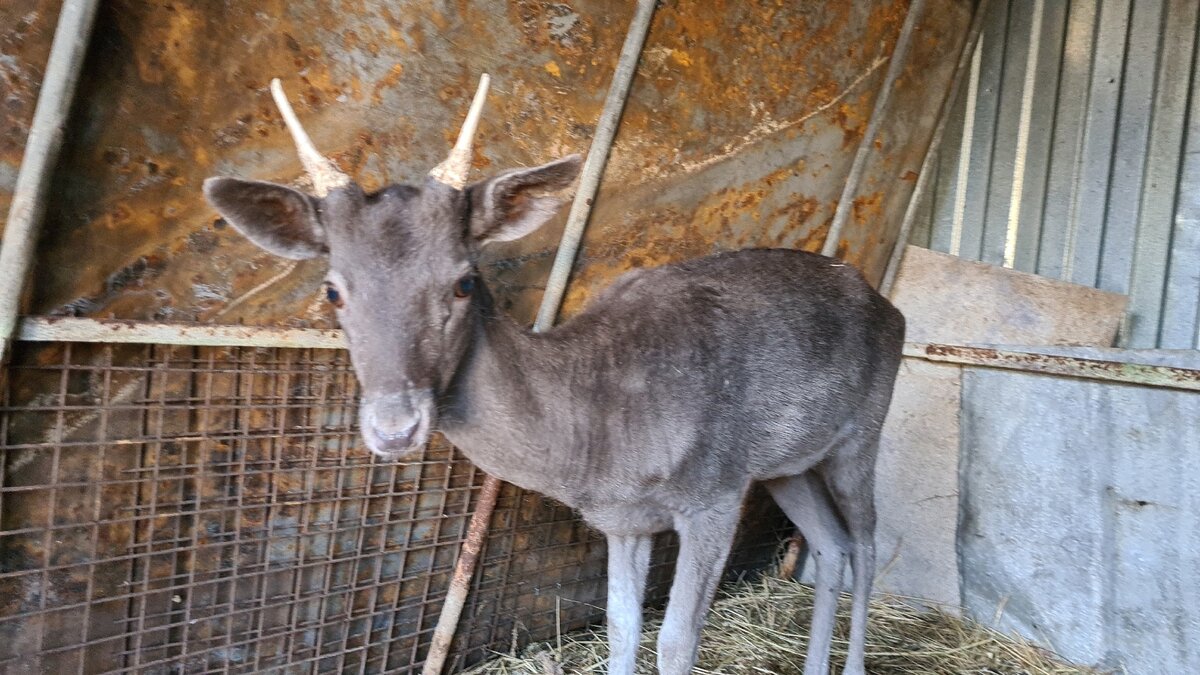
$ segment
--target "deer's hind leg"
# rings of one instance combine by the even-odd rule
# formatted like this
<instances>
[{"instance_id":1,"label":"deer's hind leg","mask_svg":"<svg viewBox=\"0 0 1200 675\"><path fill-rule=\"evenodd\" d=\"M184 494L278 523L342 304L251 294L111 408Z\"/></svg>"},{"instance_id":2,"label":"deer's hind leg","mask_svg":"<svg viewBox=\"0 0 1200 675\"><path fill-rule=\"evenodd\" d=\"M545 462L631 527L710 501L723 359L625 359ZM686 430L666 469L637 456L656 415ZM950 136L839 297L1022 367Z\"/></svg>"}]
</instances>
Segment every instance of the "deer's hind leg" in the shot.
<instances>
[{"instance_id":1,"label":"deer's hind leg","mask_svg":"<svg viewBox=\"0 0 1200 675\"><path fill-rule=\"evenodd\" d=\"M848 675L863 675L865 671L865 646L869 601L875 573L875 537L876 515L874 498L875 466L879 433L866 433L843 446L819 468L849 535L851 544L850 558L853 575L853 595L848 655L844 672Z\"/></svg>"},{"instance_id":2,"label":"deer's hind leg","mask_svg":"<svg viewBox=\"0 0 1200 675\"><path fill-rule=\"evenodd\" d=\"M777 503L804 536L813 559L815 572L814 607L808 648L806 654L804 675L826 675L829 671L829 655L845 558L850 546L850 539L836 506L821 477L810 471L802 474L778 478L766 482L765 486Z\"/></svg>"}]
</instances>

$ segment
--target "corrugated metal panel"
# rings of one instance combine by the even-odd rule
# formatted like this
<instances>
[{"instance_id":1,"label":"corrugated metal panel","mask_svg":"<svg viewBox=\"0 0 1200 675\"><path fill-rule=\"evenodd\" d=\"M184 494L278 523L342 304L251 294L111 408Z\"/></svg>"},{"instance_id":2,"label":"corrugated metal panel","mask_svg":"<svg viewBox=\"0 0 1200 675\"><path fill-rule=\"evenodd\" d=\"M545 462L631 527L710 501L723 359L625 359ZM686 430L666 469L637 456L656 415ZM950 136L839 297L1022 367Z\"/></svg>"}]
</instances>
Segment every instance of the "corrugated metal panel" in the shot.
<instances>
[{"instance_id":1,"label":"corrugated metal panel","mask_svg":"<svg viewBox=\"0 0 1200 675\"><path fill-rule=\"evenodd\" d=\"M926 220L914 230L912 243L970 258L1126 294L1131 296L1131 315L1123 342L1132 347L1200 348L1200 70L1197 66L1200 6L1193 0L1077 0L1069 3L1040 0L1010 0L993 3L973 65L971 81L958 102L923 211Z\"/></svg>"},{"instance_id":2,"label":"corrugated metal panel","mask_svg":"<svg viewBox=\"0 0 1200 675\"><path fill-rule=\"evenodd\" d=\"M1200 346L1200 279L1200 186L1200 104L1193 104L1188 117L1188 126L1185 133L1184 156L1179 177L1179 196L1174 219L1175 226L1172 238L1169 269L1166 279L1163 308L1164 316L1171 317L1170 321L1164 322L1160 341L1163 346L1172 347ZM1195 98L1200 95L1200 67L1194 66L1200 58L1193 50L1193 66L1191 76L1191 96Z\"/></svg>"}]
</instances>

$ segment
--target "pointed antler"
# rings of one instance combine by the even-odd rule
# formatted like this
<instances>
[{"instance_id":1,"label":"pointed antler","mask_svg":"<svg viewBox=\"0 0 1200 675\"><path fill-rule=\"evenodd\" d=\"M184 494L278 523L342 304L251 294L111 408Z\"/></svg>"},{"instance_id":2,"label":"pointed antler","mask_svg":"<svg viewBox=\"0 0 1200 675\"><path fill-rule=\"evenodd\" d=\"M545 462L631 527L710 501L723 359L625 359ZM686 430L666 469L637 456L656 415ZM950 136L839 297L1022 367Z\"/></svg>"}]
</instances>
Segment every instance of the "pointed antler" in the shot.
<instances>
[{"instance_id":1,"label":"pointed antler","mask_svg":"<svg viewBox=\"0 0 1200 675\"><path fill-rule=\"evenodd\" d=\"M435 180L461 191L465 185L471 162L473 140L490 83L490 77L486 73L481 76L478 88L457 140L447 159L430 171L429 176Z\"/></svg>"},{"instance_id":2,"label":"pointed antler","mask_svg":"<svg viewBox=\"0 0 1200 675\"><path fill-rule=\"evenodd\" d=\"M315 195L322 198L334 189L348 185L351 181L347 175L340 171L334 162L318 151L301 125L284 92L279 79L275 78L271 82L270 88L275 102L294 140L300 159L311 179Z\"/></svg>"}]
</instances>

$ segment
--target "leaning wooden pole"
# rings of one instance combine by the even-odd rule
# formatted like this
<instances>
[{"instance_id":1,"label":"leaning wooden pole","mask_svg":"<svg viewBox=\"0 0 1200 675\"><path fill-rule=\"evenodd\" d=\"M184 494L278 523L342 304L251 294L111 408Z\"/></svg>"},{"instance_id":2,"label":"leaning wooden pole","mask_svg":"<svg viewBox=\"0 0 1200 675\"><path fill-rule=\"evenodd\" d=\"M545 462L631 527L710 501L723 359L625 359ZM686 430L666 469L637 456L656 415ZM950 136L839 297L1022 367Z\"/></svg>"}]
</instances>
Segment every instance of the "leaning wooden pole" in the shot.
<instances>
[{"instance_id":1,"label":"leaning wooden pole","mask_svg":"<svg viewBox=\"0 0 1200 675\"><path fill-rule=\"evenodd\" d=\"M65 0L59 18L8 214L0 247L0 364L4 363L17 322L24 287L32 263L40 222L45 210L50 178L61 147L65 127L98 5L98 0Z\"/></svg>"},{"instance_id":2,"label":"leaning wooden pole","mask_svg":"<svg viewBox=\"0 0 1200 675\"><path fill-rule=\"evenodd\" d=\"M639 0L622 49L592 143L582 169L579 184L533 329L540 332L552 326L557 315L603 173L655 8L656 0ZM500 480L487 475L469 526L465 542L457 562L422 671L423 675L438 675L443 669L452 644L499 492Z\"/></svg>"}]
</instances>

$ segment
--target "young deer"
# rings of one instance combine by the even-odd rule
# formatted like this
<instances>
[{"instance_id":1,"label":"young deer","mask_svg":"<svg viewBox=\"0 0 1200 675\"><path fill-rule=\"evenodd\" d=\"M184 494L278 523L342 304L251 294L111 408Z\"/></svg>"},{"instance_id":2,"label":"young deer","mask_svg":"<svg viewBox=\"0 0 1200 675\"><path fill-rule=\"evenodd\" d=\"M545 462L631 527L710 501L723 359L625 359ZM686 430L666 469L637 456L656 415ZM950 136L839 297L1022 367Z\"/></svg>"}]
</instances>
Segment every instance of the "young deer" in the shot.
<instances>
[{"instance_id":1,"label":"young deer","mask_svg":"<svg viewBox=\"0 0 1200 675\"><path fill-rule=\"evenodd\" d=\"M275 82L272 87L314 185L315 197L272 183L223 178L206 180L205 195L226 220L265 250L290 259L329 257L327 295L343 326L363 393L360 423L366 445L379 456L398 460L418 450L436 428L484 471L572 506L608 538L609 673L633 674L652 535L673 528L681 540L677 569L658 645L658 670L671 675L691 672L701 629L727 559L744 497L752 483L761 481L805 537L815 561L816 597L805 674L827 674L837 595L847 554L855 577L847 674L863 675L867 604L874 572L874 471L877 443L901 356L905 320L849 266L824 256L789 250L745 250L625 274L575 318L545 333L531 333L497 310L476 266L482 245L526 236L550 218L559 202L541 193L569 187L579 169L577 156L467 184L471 142L486 88L481 87L453 152L419 186L395 185L367 194L315 149Z\"/></svg>"}]
</instances>

